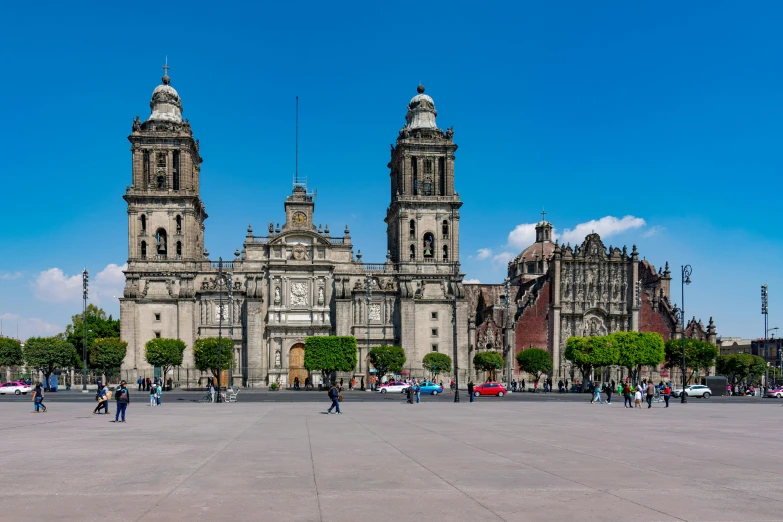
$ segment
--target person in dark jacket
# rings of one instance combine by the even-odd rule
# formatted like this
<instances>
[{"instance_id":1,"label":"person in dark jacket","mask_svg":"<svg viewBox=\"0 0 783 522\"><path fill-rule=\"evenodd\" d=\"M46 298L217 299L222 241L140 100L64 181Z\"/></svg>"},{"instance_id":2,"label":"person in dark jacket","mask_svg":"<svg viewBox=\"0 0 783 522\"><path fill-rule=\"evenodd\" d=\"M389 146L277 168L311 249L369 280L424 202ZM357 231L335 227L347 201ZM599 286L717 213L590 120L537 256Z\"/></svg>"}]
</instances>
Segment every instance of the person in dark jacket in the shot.
<instances>
[{"instance_id":1,"label":"person in dark jacket","mask_svg":"<svg viewBox=\"0 0 783 522\"><path fill-rule=\"evenodd\" d=\"M474 383L470 379L467 386L471 404L473 401L474 403L475 398L474 393Z\"/></svg>"},{"instance_id":2,"label":"person in dark jacket","mask_svg":"<svg viewBox=\"0 0 783 522\"><path fill-rule=\"evenodd\" d=\"M341 414L339 402L339 391L337 386L333 384L331 388L329 389L328 394L329 398L331 399L332 403L328 410L327 409L327 414L331 414L333 408L336 408L336 414Z\"/></svg>"},{"instance_id":3,"label":"person in dark jacket","mask_svg":"<svg viewBox=\"0 0 783 522\"><path fill-rule=\"evenodd\" d=\"M127 388L126 381L122 380L116 391L116 398L117 406L115 416L115 423L120 421L120 414L121 416L121 422L125 423L125 418L126 410L130 402L129 390Z\"/></svg>"}]
</instances>

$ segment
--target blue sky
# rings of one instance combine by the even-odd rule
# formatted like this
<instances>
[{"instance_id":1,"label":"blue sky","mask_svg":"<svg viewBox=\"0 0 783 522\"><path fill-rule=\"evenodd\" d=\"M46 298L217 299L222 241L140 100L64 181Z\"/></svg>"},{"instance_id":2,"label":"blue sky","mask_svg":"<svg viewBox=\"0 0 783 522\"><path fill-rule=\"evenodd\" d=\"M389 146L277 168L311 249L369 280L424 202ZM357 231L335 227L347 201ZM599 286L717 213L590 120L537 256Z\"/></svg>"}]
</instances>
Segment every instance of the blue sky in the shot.
<instances>
[{"instance_id":1,"label":"blue sky","mask_svg":"<svg viewBox=\"0 0 783 522\"><path fill-rule=\"evenodd\" d=\"M300 96L300 171L318 191L315 220L339 231L347 223L365 261L384 260L389 148L404 122L406 106L420 80L437 103L439 127L455 127L457 188L463 200L460 256L468 279L501 282L508 257L522 251L543 206L560 235L574 243L580 234L595 228L609 245L637 244L641 254L657 266L667 261L675 268L672 297L679 303L679 265L693 265L693 284L686 289L686 311L706 321L714 315L720 336L763 336L759 286L766 282L770 289L770 326L783 326L783 284L779 209L783 100L780 34L781 2L582 2L461 3L453 2L265 3L243 5L210 2L124 3L17 3L6 6L0 24L0 52L5 73L0 91L3 101L0 226L0 312L4 335L56 334L80 308L80 270L86 266L93 276L93 298L116 316L127 249L124 190L131 180L129 144L126 139L134 116L148 117L151 92L159 84L165 57L204 156L201 189L208 212L206 242L212 257L232 258L250 221L258 231L281 219L294 168L294 99Z\"/></svg>"}]
</instances>

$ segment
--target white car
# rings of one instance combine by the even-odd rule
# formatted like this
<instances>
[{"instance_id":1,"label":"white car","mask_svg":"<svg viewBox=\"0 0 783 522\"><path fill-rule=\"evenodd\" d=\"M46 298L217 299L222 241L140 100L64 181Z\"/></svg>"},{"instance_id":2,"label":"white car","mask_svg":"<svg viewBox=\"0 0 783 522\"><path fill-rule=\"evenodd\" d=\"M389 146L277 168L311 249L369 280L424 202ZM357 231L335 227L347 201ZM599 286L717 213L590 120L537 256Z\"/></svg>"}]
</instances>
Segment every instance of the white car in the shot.
<instances>
[{"instance_id":1,"label":"white car","mask_svg":"<svg viewBox=\"0 0 783 522\"><path fill-rule=\"evenodd\" d=\"M685 388L685 397L696 397L708 399L711 395L711 390L708 386L702 385L690 385ZM682 388L672 390L672 395L675 397L679 397L682 392Z\"/></svg>"},{"instance_id":2,"label":"white car","mask_svg":"<svg viewBox=\"0 0 783 522\"><path fill-rule=\"evenodd\" d=\"M407 389L411 385L404 383L398 382L394 382L389 384L384 384L378 387L377 391L380 393L401 393Z\"/></svg>"},{"instance_id":3,"label":"white car","mask_svg":"<svg viewBox=\"0 0 783 522\"><path fill-rule=\"evenodd\" d=\"M26 394L31 391L31 387L29 385L18 382L7 382L0 385L0 395L11 393L16 394L14 395Z\"/></svg>"}]
</instances>

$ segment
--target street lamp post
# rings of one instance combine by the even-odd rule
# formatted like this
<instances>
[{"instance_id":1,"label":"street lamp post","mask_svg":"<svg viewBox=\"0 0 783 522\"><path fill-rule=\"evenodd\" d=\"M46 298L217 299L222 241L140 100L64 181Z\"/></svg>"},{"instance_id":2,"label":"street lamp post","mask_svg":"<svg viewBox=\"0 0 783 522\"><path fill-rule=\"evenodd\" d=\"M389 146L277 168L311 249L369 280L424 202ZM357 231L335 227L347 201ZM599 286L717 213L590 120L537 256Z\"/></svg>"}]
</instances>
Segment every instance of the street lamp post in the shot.
<instances>
[{"instance_id":1,"label":"street lamp post","mask_svg":"<svg viewBox=\"0 0 783 522\"><path fill-rule=\"evenodd\" d=\"M229 328L228 328L232 346L232 353L234 349L233 340L233 326L234 322L233 305L233 292L232 288L233 284L233 272L228 272L225 277L229 310ZM228 385L233 387L233 364L230 364L228 371L229 374L228 379Z\"/></svg>"},{"instance_id":2,"label":"street lamp post","mask_svg":"<svg viewBox=\"0 0 783 522\"><path fill-rule=\"evenodd\" d=\"M456 403L460 402L459 391L459 376L458 353L458 349L457 345L458 339L457 310L457 292L456 287L459 276L459 266L456 262L453 265L454 270L453 277L452 309L453 343L454 371L455 375L454 377L455 387L454 402Z\"/></svg>"},{"instance_id":3,"label":"street lamp post","mask_svg":"<svg viewBox=\"0 0 783 522\"><path fill-rule=\"evenodd\" d=\"M685 265L681 267L682 271L681 279L682 283L682 292L681 296L682 302L681 313L682 335L682 382L681 403L687 403L686 390L685 392L686 382L686 357L685 320L684 291L685 285L689 285L691 283L690 276L692 272L692 267L689 265Z\"/></svg>"},{"instance_id":4,"label":"street lamp post","mask_svg":"<svg viewBox=\"0 0 783 522\"><path fill-rule=\"evenodd\" d=\"M86 335L87 331L86 326L86 305L88 297L89 274L85 267L82 274L83 276L83 380L83 392L86 392L87 388L87 384L86 382L87 376L86 359L87 361L86 350ZM47 387L49 383L46 383Z\"/></svg>"},{"instance_id":5,"label":"street lamp post","mask_svg":"<svg viewBox=\"0 0 783 522\"><path fill-rule=\"evenodd\" d=\"M223 266L222 257L219 257L218 270L219 305L218 309L219 311L219 322L218 343L217 347L218 351L218 361L217 384L217 392L216 403L219 403L221 397L220 393L221 379L220 379L222 368L222 330L223 314L222 295L223 273Z\"/></svg>"},{"instance_id":6,"label":"street lamp post","mask_svg":"<svg viewBox=\"0 0 783 522\"><path fill-rule=\"evenodd\" d=\"M765 377L764 388L767 388L768 384L768 367L765 365L768 364L768 357L767 353L768 345L767 341L768 329L768 288L766 284L761 285L761 292L762 308L761 312L764 317L764 327L765 331L764 338L764 348L765 370Z\"/></svg>"},{"instance_id":7,"label":"street lamp post","mask_svg":"<svg viewBox=\"0 0 783 522\"><path fill-rule=\"evenodd\" d=\"M507 276L504 280L505 295L501 299L502 304L503 302L505 308L504 327L504 355L506 359L506 385L510 390L512 368L511 355L511 347L509 341L509 319L510 297L510 280Z\"/></svg>"},{"instance_id":8,"label":"street lamp post","mask_svg":"<svg viewBox=\"0 0 783 522\"><path fill-rule=\"evenodd\" d=\"M372 274L368 272L365 277L365 290L366 312L366 350L365 359L369 358L370 346L370 307L372 300ZM368 384L369 382L369 366L367 363L366 367ZM362 362L360 356L359 365L359 371L362 372Z\"/></svg>"}]
</instances>

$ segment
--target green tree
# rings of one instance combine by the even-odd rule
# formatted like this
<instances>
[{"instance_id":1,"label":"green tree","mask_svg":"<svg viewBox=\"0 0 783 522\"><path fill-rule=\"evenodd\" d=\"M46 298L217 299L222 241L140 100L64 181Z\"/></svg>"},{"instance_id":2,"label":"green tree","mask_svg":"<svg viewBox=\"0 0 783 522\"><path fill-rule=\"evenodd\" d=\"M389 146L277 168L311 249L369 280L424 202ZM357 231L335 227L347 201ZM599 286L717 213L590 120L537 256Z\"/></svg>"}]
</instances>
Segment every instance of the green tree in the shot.
<instances>
[{"instance_id":1,"label":"green tree","mask_svg":"<svg viewBox=\"0 0 783 522\"><path fill-rule=\"evenodd\" d=\"M357 345L355 337L349 336L312 336L305 339L304 367L309 371L321 371L323 378L323 382L331 381L333 372L351 372L356 368L357 360Z\"/></svg>"},{"instance_id":2,"label":"green tree","mask_svg":"<svg viewBox=\"0 0 783 522\"><path fill-rule=\"evenodd\" d=\"M193 351L195 367L200 371L205 372L209 371L216 379L219 375L220 371L227 370L232 367L234 353L232 340L228 338L219 338L208 337L199 339L194 343ZM218 383L222 385L226 383Z\"/></svg>"},{"instance_id":3,"label":"green tree","mask_svg":"<svg viewBox=\"0 0 783 522\"><path fill-rule=\"evenodd\" d=\"M45 386L48 388L50 377L53 372L58 369L62 369L73 368L78 358L75 348L68 342L56 337L43 338L37 337L27 339L23 352L26 363L31 369L43 373L45 377Z\"/></svg>"},{"instance_id":4,"label":"green tree","mask_svg":"<svg viewBox=\"0 0 783 522\"><path fill-rule=\"evenodd\" d=\"M377 377L381 380L388 372L399 373L402 371L406 361L406 357L403 349L396 346L382 345L371 349L367 357L377 372Z\"/></svg>"},{"instance_id":5,"label":"green tree","mask_svg":"<svg viewBox=\"0 0 783 522\"><path fill-rule=\"evenodd\" d=\"M120 338L120 321L113 319L111 315L107 315L105 311L93 304L89 304L86 309L86 348L90 352L93 341L99 338ZM57 335L60 339L65 340L72 344L77 350L82 350L82 344L85 334L83 315L81 312L72 316L72 323L67 325L64 333Z\"/></svg>"},{"instance_id":6,"label":"green tree","mask_svg":"<svg viewBox=\"0 0 783 522\"><path fill-rule=\"evenodd\" d=\"M593 362L592 351L594 347L592 343L588 342L589 338L585 337L572 336L567 339L566 344L566 348L564 356L567 360L571 361L573 365L579 369L582 375L582 381L589 380L589 374L593 366ZM582 388L587 392L587 387Z\"/></svg>"},{"instance_id":7,"label":"green tree","mask_svg":"<svg viewBox=\"0 0 783 522\"><path fill-rule=\"evenodd\" d=\"M750 379L757 378L764 374L766 369L766 363L763 358L749 354L733 354L718 356L716 363L716 370L718 374L726 376L733 385L746 382Z\"/></svg>"},{"instance_id":8,"label":"green tree","mask_svg":"<svg viewBox=\"0 0 783 522\"><path fill-rule=\"evenodd\" d=\"M502 368L505 362L502 356L497 352L490 350L487 351L482 351L478 352L474 355L473 362L474 368L479 371L485 371L489 372L489 381L495 381L496 377L496 370Z\"/></svg>"},{"instance_id":9,"label":"green tree","mask_svg":"<svg viewBox=\"0 0 783 522\"><path fill-rule=\"evenodd\" d=\"M119 369L125 357L127 349L127 343L116 337L110 338L98 338L93 341L89 354L89 360L91 367L95 368L107 375L114 375Z\"/></svg>"},{"instance_id":10,"label":"green tree","mask_svg":"<svg viewBox=\"0 0 783 522\"><path fill-rule=\"evenodd\" d=\"M446 354L438 352L429 352L423 358L422 363L424 368L432 374L433 381L435 380L439 374L451 372L452 366L452 359Z\"/></svg>"},{"instance_id":11,"label":"green tree","mask_svg":"<svg viewBox=\"0 0 783 522\"><path fill-rule=\"evenodd\" d=\"M539 382L541 375L552 371L553 361L548 351L540 348L529 348L523 350L517 354L516 358L521 370L529 374L534 375L534 381Z\"/></svg>"},{"instance_id":12,"label":"green tree","mask_svg":"<svg viewBox=\"0 0 783 522\"><path fill-rule=\"evenodd\" d=\"M618 364L628 369L633 383L636 384L642 366L656 366L665 361L665 353L663 340L659 333L651 332L615 332L609 336L612 342L616 345L618 352Z\"/></svg>"},{"instance_id":13,"label":"green tree","mask_svg":"<svg viewBox=\"0 0 783 522\"><path fill-rule=\"evenodd\" d=\"M24 359L21 344L18 340L4 337L0 339L0 367L9 367L22 366Z\"/></svg>"},{"instance_id":14,"label":"green tree","mask_svg":"<svg viewBox=\"0 0 783 522\"><path fill-rule=\"evenodd\" d=\"M183 357L186 346L184 342L178 339L162 338L154 338L145 343L145 358L150 365L161 368L164 379L171 368L182 365Z\"/></svg>"},{"instance_id":15,"label":"green tree","mask_svg":"<svg viewBox=\"0 0 783 522\"><path fill-rule=\"evenodd\" d=\"M690 373L686 372L686 383L692 381L694 375L698 372L704 371L706 373L715 363L716 358L719 354L717 347L708 342L694 339L685 338L685 348L686 368L690 368ZM683 339L671 339L665 343L665 367L671 370L677 367L679 375L682 375Z\"/></svg>"}]
</instances>

